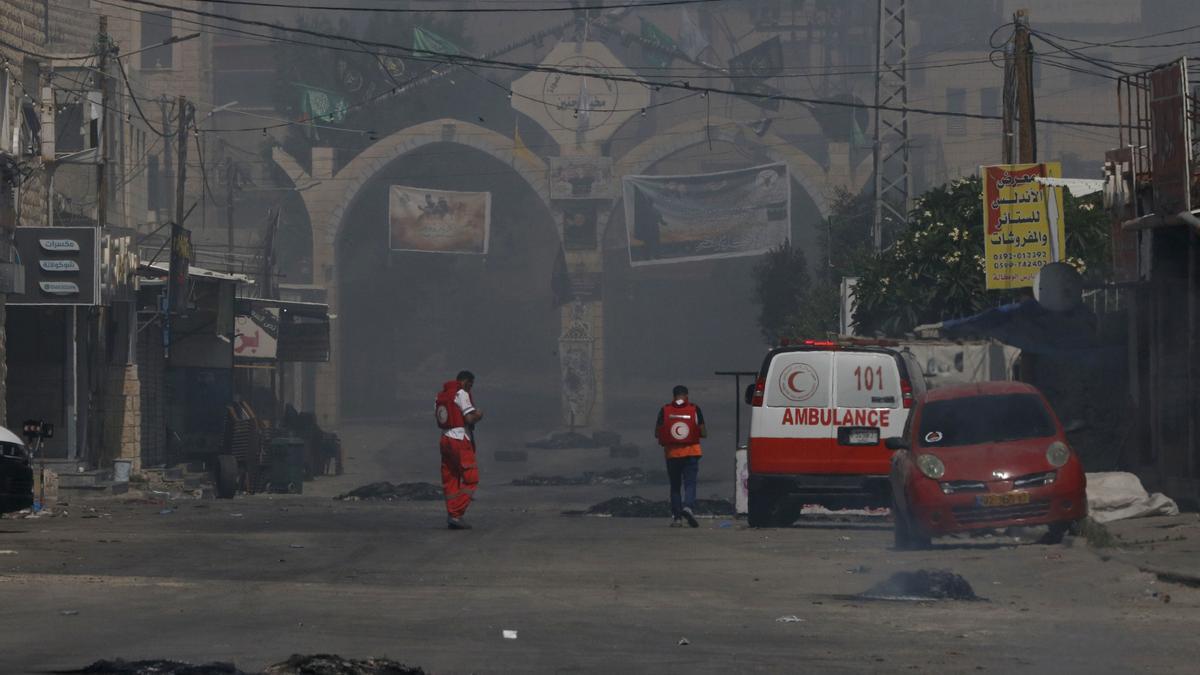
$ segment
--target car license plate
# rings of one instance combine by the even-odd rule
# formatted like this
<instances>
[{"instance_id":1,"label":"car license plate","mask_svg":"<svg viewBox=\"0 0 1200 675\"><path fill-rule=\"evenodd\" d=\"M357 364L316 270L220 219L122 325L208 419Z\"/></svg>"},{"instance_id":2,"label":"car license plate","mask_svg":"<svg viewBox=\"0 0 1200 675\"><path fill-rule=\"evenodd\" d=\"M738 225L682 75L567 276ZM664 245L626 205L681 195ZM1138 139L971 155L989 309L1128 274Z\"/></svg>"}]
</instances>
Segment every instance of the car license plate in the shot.
<instances>
[{"instance_id":1,"label":"car license plate","mask_svg":"<svg viewBox=\"0 0 1200 675\"><path fill-rule=\"evenodd\" d=\"M984 507L998 507L1028 504L1030 501L1030 497L1029 493L1023 492L1012 492L1010 493L981 495L977 497L977 504Z\"/></svg>"},{"instance_id":2,"label":"car license plate","mask_svg":"<svg viewBox=\"0 0 1200 675\"><path fill-rule=\"evenodd\" d=\"M870 430L854 430L849 432L848 437L849 444L856 445L873 445L878 443L879 437L879 433L878 429L872 429Z\"/></svg>"}]
</instances>

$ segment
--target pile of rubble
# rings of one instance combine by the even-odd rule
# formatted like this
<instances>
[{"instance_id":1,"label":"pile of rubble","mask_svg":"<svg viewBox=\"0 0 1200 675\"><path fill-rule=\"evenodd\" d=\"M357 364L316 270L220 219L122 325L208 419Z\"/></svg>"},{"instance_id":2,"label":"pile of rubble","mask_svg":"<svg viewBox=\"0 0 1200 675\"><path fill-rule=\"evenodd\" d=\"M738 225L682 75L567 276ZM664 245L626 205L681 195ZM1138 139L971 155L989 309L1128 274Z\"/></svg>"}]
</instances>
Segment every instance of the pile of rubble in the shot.
<instances>
[{"instance_id":1,"label":"pile of rubble","mask_svg":"<svg viewBox=\"0 0 1200 675\"><path fill-rule=\"evenodd\" d=\"M898 572L862 593L860 597L875 600L958 600L977 601L981 599L974 591L970 583L964 577L946 570L919 570L911 572Z\"/></svg>"},{"instance_id":2,"label":"pile of rubble","mask_svg":"<svg viewBox=\"0 0 1200 675\"><path fill-rule=\"evenodd\" d=\"M671 515L669 501L652 501L639 496L618 497L592 506L581 514L589 516L618 517L669 518ZM727 500L717 499L698 499L694 512L697 517L731 517L735 515L734 505ZM567 515L580 515L569 511Z\"/></svg>"},{"instance_id":3,"label":"pile of rubble","mask_svg":"<svg viewBox=\"0 0 1200 675\"><path fill-rule=\"evenodd\" d=\"M527 477L512 480L512 486L567 486L600 485L625 486L634 485L663 485L669 483L666 470L652 470L648 471L638 467L629 467L597 472L585 472L581 475L572 477L531 475Z\"/></svg>"},{"instance_id":4,"label":"pile of rubble","mask_svg":"<svg viewBox=\"0 0 1200 675\"><path fill-rule=\"evenodd\" d=\"M413 667L385 658L350 659L335 655L317 654L313 655L294 655L287 660L267 667L258 675L424 675L425 671L418 667ZM205 664L191 664L177 661L159 660L126 661L118 659L98 661L80 670L59 672L77 675L255 675L237 668L234 664L217 662Z\"/></svg>"},{"instance_id":5,"label":"pile of rubble","mask_svg":"<svg viewBox=\"0 0 1200 675\"><path fill-rule=\"evenodd\" d=\"M336 500L349 501L434 501L443 499L443 492L441 487L422 482L393 484L385 481L365 485L335 497Z\"/></svg>"}]
</instances>

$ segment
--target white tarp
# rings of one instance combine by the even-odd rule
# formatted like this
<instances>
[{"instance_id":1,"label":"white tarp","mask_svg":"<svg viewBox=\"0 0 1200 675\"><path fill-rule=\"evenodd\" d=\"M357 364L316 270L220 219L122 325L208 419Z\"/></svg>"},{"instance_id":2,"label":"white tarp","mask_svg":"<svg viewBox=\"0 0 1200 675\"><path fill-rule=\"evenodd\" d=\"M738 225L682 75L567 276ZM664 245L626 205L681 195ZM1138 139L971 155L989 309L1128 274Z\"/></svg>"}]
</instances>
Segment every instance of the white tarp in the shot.
<instances>
[{"instance_id":1,"label":"white tarp","mask_svg":"<svg viewBox=\"0 0 1200 675\"><path fill-rule=\"evenodd\" d=\"M1125 519L1159 515L1179 515L1179 509L1175 502L1161 493L1150 494L1144 488L1135 474L1124 472L1087 473L1087 495L1090 517L1101 523Z\"/></svg>"}]
</instances>

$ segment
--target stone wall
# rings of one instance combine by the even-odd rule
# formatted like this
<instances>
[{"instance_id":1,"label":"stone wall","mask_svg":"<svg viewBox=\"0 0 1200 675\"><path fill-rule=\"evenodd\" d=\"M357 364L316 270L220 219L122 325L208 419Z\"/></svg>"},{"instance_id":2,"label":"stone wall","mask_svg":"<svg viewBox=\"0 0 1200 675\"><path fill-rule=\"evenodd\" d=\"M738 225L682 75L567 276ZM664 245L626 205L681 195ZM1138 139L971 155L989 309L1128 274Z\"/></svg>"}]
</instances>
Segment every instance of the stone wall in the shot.
<instances>
[{"instance_id":1,"label":"stone wall","mask_svg":"<svg viewBox=\"0 0 1200 675\"><path fill-rule=\"evenodd\" d=\"M141 390L138 365L109 365L104 400L104 426L100 463L102 467L110 466L113 460L119 458L132 460L133 471L141 470L141 436L142 432L141 413Z\"/></svg>"}]
</instances>

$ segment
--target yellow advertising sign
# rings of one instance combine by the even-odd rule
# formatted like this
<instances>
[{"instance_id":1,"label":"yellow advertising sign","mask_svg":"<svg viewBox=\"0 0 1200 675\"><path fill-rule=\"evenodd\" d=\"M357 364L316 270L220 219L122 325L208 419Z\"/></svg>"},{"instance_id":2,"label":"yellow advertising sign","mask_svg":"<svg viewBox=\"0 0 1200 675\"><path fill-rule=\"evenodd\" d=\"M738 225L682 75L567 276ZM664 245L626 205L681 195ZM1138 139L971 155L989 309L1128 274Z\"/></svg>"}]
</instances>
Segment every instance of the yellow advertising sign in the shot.
<instances>
[{"instance_id":1,"label":"yellow advertising sign","mask_svg":"<svg viewBox=\"0 0 1200 675\"><path fill-rule=\"evenodd\" d=\"M986 288L992 290L1031 287L1039 270L1046 264L1062 260L1065 256L1065 235L1062 188L1042 185L1037 178L1061 178L1060 163L985 166L980 168L984 187L982 192L985 234Z\"/></svg>"}]
</instances>

